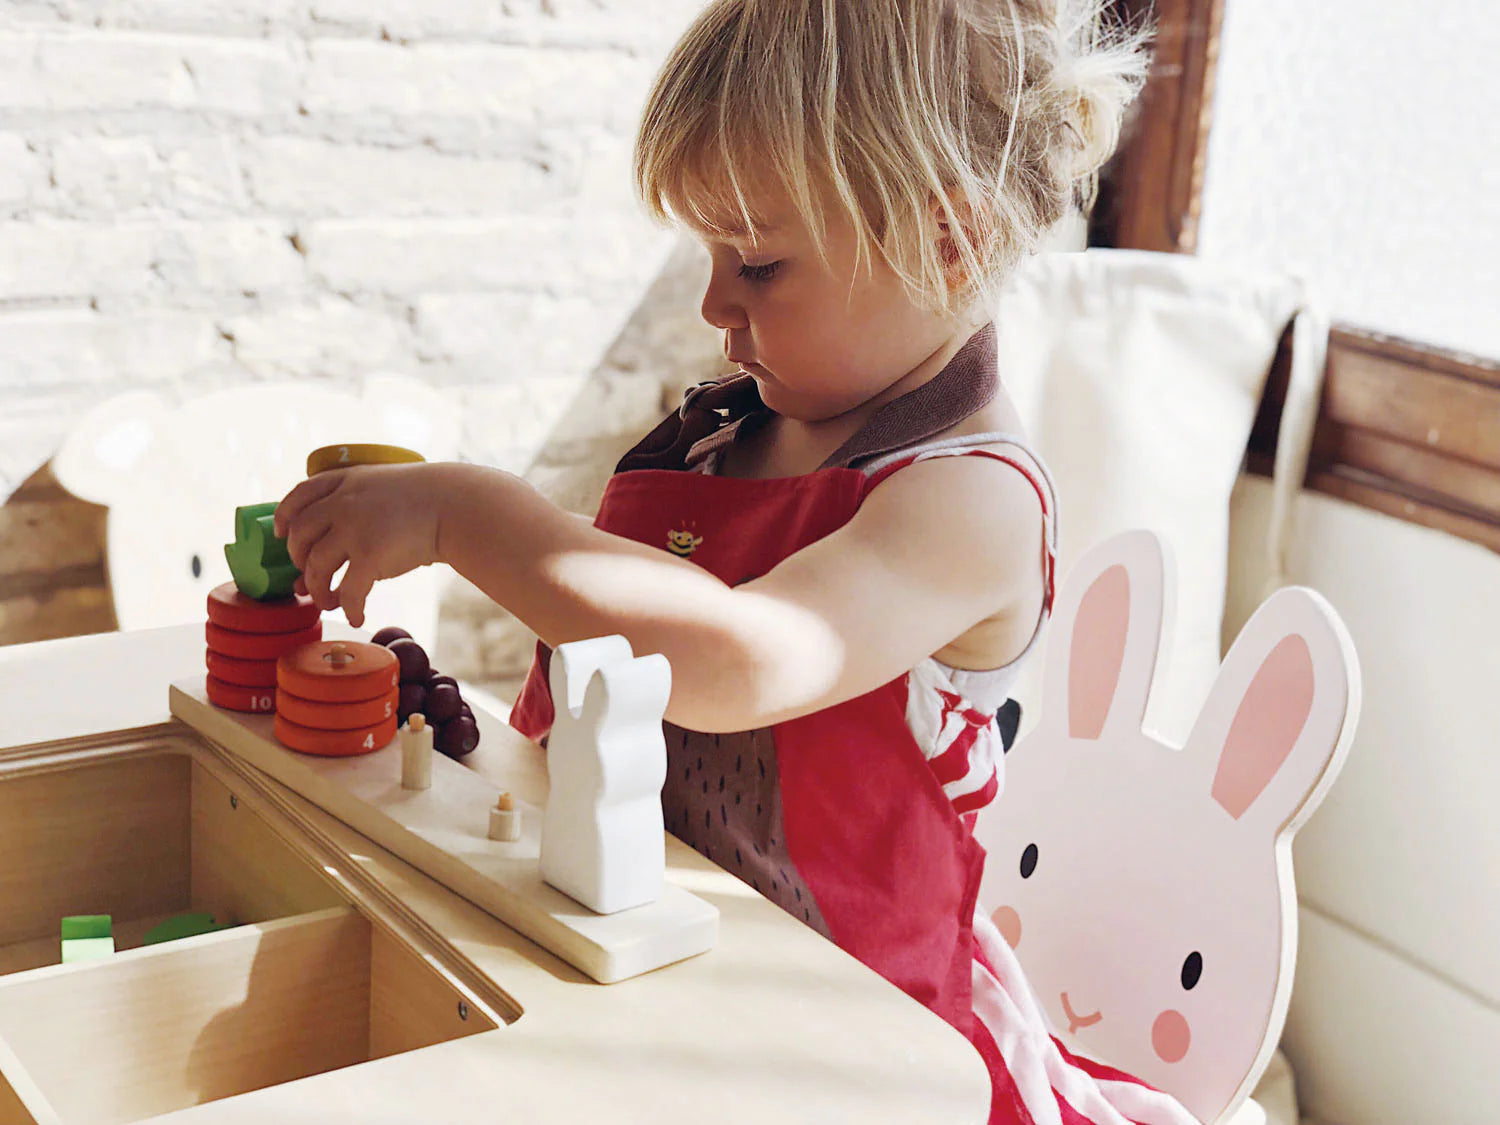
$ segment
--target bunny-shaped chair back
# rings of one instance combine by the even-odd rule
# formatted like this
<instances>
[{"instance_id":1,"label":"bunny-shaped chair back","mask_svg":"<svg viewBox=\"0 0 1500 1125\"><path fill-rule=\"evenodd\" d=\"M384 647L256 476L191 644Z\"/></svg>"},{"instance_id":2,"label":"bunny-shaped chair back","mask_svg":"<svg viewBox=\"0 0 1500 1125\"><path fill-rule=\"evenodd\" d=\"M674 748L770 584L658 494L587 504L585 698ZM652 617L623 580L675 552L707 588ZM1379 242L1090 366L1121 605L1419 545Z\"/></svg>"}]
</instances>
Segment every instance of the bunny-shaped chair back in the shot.
<instances>
[{"instance_id":1,"label":"bunny-shaped chair back","mask_svg":"<svg viewBox=\"0 0 1500 1125\"><path fill-rule=\"evenodd\" d=\"M1291 855L1292 836L1323 799L1346 755L1358 711L1359 677L1351 640L1337 615L1322 597L1306 588L1283 588L1261 605L1230 649L1185 747L1169 746L1142 730L1168 607L1167 557L1157 535L1139 530L1110 539L1082 557L1059 596L1047 648L1037 725L1006 756L1003 796L984 815L989 874L981 901L1019 959L1060 1040L1072 1050L1115 1067L1175 1096L1204 1123L1220 1120L1248 1095L1270 1058L1285 1020L1296 952L1296 904Z\"/></svg>"},{"instance_id":2,"label":"bunny-shaped chair back","mask_svg":"<svg viewBox=\"0 0 1500 1125\"><path fill-rule=\"evenodd\" d=\"M102 401L79 420L52 461L58 479L74 496L109 507L106 538L109 582L116 618L123 631L202 621L207 592L231 578L223 547L235 537L234 512L240 506L278 500L304 476L307 454L319 446L351 441L392 442L415 449L431 460L446 460L457 455L462 422L455 402L416 379L396 374L371 374L356 388L343 389L309 382L237 386L175 403L154 392L131 391ZM427 567L376 585L368 600L366 616L372 627L401 625L426 646L436 643L443 568Z\"/></svg>"}]
</instances>

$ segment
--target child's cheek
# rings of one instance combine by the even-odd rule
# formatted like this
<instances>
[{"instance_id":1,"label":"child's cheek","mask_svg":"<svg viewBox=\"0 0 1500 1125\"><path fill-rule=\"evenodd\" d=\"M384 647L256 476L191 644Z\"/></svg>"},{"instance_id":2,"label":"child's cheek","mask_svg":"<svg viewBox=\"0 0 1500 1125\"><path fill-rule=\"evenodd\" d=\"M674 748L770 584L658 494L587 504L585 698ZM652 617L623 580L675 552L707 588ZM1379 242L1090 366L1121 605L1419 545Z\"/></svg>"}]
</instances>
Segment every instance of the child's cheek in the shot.
<instances>
[{"instance_id":1,"label":"child's cheek","mask_svg":"<svg viewBox=\"0 0 1500 1125\"><path fill-rule=\"evenodd\" d=\"M1021 921L1017 912L1009 906L1001 906L992 913L992 920L1006 941L1013 949L1017 947L1021 938Z\"/></svg>"},{"instance_id":2,"label":"child's cheek","mask_svg":"<svg viewBox=\"0 0 1500 1125\"><path fill-rule=\"evenodd\" d=\"M1158 1056L1168 1063L1174 1063L1181 1060L1187 1053L1191 1039L1190 1029L1184 1015L1174 1010L1162 1011L1154 1022L1152 1030L1152 1044Z\"/></svg>"}]
</instances>

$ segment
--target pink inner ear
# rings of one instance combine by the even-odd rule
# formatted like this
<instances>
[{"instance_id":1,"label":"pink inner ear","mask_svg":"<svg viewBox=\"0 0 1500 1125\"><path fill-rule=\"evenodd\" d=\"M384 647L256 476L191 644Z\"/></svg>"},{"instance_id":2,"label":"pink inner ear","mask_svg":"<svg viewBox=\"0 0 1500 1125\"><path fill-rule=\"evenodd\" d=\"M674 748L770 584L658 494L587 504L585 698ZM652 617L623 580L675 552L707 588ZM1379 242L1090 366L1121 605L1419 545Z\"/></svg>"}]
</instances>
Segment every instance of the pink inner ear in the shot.
<instances>
[{"instance_id":1,"label":"pink inner ear","mask_svg":"<svg viewBox=\"0 0 1500 1125\"><path fill-rule=\"evenodd\" d=\"M1311 711L1314 695L1314 674L1310 650L1304 638L1294 633L1280 641L1266 658L1247 689L1226 738L1212 788L1212 797L1237 820L1261 793L1285 761L1302 730Z\"/></svg>"},{"instance_id":2,"label":"pink inner ear","mask_svg":"<svg viewBox=\"0 0 1500 1125\"><path fill-rule=\"evenodd\" d=\"M1068 697L1069 731L1072 738L1097 739L1101 734L1120 676L1129 624L1130 582L1128 573L1122 565L1115 565L1096 578L1081 601L1071 636Z\"/></svg>"}]
</instances>

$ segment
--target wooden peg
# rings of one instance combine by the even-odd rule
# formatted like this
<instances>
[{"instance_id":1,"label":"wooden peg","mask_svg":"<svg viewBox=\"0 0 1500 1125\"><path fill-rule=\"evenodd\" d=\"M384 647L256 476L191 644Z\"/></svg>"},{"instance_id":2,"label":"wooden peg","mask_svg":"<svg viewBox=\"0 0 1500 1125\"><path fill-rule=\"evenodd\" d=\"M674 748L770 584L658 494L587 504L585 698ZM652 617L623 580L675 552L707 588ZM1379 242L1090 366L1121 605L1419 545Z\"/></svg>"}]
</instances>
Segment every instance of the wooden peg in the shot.
<instances>
[{"instance_id":1,"label":"wooden peg","mask_svg":"<svg viewBox=\"0 0 1500 1125\"><path fill-rule=\"evenodd\" d=\"M490 813L489 838L497 841L512 842L519 840L522 834L522 811L516 807L512 795L508 792L502 792L498 798L496 806Z\"/></svg>"},{"instance_id":2,"label":"wooden peg","mask_svg":"<svg viewBox=\"0 0 1500 1125\"><path fill-rule=\"evenodd\" d=\"M425 790L431 787L433 746L433 729L427 724L423 713L412 713L400 731L402 751L402 788L410 790Z\"/></svg>"}]
</instances>

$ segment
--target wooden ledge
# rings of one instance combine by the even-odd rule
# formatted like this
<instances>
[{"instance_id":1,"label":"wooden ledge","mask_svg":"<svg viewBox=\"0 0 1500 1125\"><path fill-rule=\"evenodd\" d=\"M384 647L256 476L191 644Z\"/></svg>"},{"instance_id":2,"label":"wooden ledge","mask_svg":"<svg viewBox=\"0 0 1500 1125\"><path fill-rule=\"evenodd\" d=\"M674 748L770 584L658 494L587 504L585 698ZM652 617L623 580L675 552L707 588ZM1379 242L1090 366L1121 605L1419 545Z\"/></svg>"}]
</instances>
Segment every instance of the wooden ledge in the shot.
<instances>
[{"instance_id":1,"label":"wooden ledge","mask_svg":"<svg viewBox=\"0 0 1500 1125\"><path fill-rule=\"evenodd\" d=\"M1331 331L1324 389L1304 486L1406 520L1445 531L1500 552L1500 363L1342 325ZM1283 336L1249 444L1249 471L1270 476L1289 371L1289 335Z\"/></svg>"}]
</instances>

